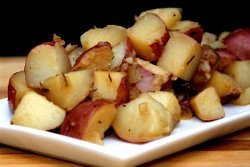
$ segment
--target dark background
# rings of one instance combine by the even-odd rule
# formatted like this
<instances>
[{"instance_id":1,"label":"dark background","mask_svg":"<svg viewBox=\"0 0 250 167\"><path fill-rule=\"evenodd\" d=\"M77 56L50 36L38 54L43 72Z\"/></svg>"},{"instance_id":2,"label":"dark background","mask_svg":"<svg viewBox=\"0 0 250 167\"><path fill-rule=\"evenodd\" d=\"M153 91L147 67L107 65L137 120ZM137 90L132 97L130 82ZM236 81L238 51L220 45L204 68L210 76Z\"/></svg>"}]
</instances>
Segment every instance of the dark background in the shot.
<instances>
[{"instance_id":1,"label":"dark background","mask_svg":"<svg viewBox=\"0 0 250 167\"><path fill-rule=\"evenodd\" d=\"M88 0L90 1L82 0L68 1L64 0L58 1L52 1L41 0L37 1L19 2L11 1L7 1L0 5L0 56L4 56L27 55L30 49L36 45L43 42L50 41L52 38L52 34L55 33L63 38L67 43L80 44L80 35L94 26L103 27L109 24L117 24L128 28L134 24L134 16L140 14L142 11L155 8L166 7L179 7L183 9L183 19L187 19L197 21L203 26L204 30L218 34L219 33L226 30L231 31L237 28L244 27L250 27L250 9L247 0L228 1L210 0L205 1L201 0L134 0L110 1L106 0L100 1Z\"/></svg>"}]
</instances>

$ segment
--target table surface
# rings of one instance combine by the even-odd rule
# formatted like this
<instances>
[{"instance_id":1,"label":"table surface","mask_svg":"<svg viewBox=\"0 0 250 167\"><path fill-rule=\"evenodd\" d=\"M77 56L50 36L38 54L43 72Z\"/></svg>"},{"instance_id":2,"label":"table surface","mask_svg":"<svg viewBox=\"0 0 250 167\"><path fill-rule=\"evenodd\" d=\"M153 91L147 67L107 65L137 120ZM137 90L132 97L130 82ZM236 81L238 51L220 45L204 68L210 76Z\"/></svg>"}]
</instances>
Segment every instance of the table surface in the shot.
<instances>
[{"instance_id":1,"label":"table surface","mask_svg":"<svg viewBox=\"0 0 250 167\"><path fill-rule=\"evenodd\" d=\"M159 159L147 163L141 166L150 166L157 167L161 166L176 167L211 166L233 166L231 167L240 166L250 166L250 127L239 131L219 138L214 139L209 141L193 147L179 152L169 156L163 157ZM0 144L0 166L39 166L37 167L46 166L84 166L77 164L36 154L31 152L24 151L19 149L4 145ZM9 78L14 72L23 70L25 59L25 57L0 57L0 98L5 98L7 95L7 86Z\"/></svg>"}]
</instances>

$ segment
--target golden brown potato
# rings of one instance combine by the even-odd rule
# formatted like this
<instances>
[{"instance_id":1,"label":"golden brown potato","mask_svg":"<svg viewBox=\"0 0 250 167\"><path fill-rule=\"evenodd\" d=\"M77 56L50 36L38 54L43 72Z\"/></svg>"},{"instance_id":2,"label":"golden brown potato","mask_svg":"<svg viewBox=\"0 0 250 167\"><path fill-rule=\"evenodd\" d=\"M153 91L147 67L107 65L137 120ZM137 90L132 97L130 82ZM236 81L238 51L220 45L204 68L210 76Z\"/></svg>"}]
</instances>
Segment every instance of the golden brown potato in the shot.
<instances>
[{"instance_id":1,"label":"golden brown potato","mask_svg":"<svg viewBox=\"0 0 250 167\"><path fill-rule=\"evenodd\" d=\"M191 108L198 118L204 121L210 121L222 118L225 116L224 110L222 105L220 102L220 98L217 93L215 89L212 87L208 87L202 91L197 95L193 97L190 101Z\"/></svg>"}]
</instances>

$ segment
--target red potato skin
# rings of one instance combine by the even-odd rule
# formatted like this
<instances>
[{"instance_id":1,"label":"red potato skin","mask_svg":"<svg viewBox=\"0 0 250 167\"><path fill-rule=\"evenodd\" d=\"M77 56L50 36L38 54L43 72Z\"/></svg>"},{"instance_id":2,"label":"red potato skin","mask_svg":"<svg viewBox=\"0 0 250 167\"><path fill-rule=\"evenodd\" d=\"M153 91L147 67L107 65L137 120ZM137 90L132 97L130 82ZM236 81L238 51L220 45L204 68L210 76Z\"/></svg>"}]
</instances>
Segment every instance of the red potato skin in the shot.
<instances>
[{"instance_id":1,"label":"red potato skin","mask_svg":"<svg viewBox=\"0 0 250 167\"><path fill-rule=\"evenodd\" d=\"M17 92L15 88L12 86L11 79L9 80L8 89L8 100L10 108L13 114L14 112L14 111L17 106L16 101L16 96Z\"/></svg>"},{"instance_id":2,"label":"red potato skin","mask_svg":"<svg viewBox=\"0 0 250 167\"><path fill-rule=\"evenodd\" d=\"M83 102L78 105L69 112L63 122L60 128L60 134L71 137L79 139L82 139L84 136L85 132L88 127L89 120L91 120L91 119L100 106L107 104L111 104L113 102L106 100L97 100L93 101L89 101Z\"/></svg>"},{"instance_id":3,"label":"red potato skin","mask_svg":"<svg viewBox=\"0 0 250 167\"><path fill-rule=\"evenodd\" d=\"M224 39L224 43L226 46L226 51L227 51L232 54L236 56L239 60L250 60L250 28L240 28L242 29L238 29L232 32Z\"/></svg>"},{"instance_id":4,"label":"red potato skin","mask_svg":"<svg viewBox=\"0 0 250 167\"><path fill-rule=\"evenodd\" d=\"M46 42L42 44L46 45L55 46L55 42L51 41L52 42Z\"/></svg>"},{"instance_id":5,"label":"red potato skin","mask_svg":"<svg viewBox=\"0 0 250 167\"><path fill-rule=\"evenodd\" d=\"M216 52L218 55L220 59L218 65L218 70L220 71L224 69L224 68L232 63L237 60L237 57L224 49L220 49L222 50L217 50Z\"/></svg>"},{"instance_id":6,"label":"red potato skin","mask_svg":"<svg viewBox=\"0 0 250 167\"><path fill-rule=\"evenodd\" d=\"M161 40L159 40L150 45L151 48L154 54L155 55L150 58L152 59L148 61L157 61L161 55L163 51L165 46L169 39L170 38L169 31L167 28L166 31L162 37Z\"/></svg>"},{"instance_id":7,"label":"red potato skin","mask_svg":"<svg viewBox=\"0 0 250 167\"><path fill-rule=\"evenodd\" d=\"M126 50L125 54L126 52L125 58L129 57L134 54L135 54L135 53L131 40L130 41L129 37L127 37L126 46Z\"/></svg>"},{"instance_id":8,"label":"red potato skin","mask_svg":"<svg viewBox=\"0 0 250 167\"><path fill-rule=\"evenodd\" d=\"M125 76L122 80L119 87L117 91L118 92L117 97L115 101L115 105L116 107L120 105L129 101L129 86L127 76Z\"/></svg>"},{"instance_id":9,"label":"red potato skin","mask_svg":"<svg viewBox=\"0 0 250 167\"><path fill-rule=\"evenodd\" d=\"M203 33L203 30L201 26L197 26L199 27L192 28L184 33L185 34L189 36L194 39L199 43L201 42Z\"/></svg>"},{"instance_id":10,"label":"red potato skin","mask_svg":"<svg viewBox=\"0 0 250 167\"><path fill-rule=\"evenodd\" d=\"M98 55L98 52L103 52L103 50L112 51L112 48L110 43L108 42L99 42L98 44L84 52L80 55L76 61L76 62L72 68L72 71L75 71L88 68L94 68L92 67L96 66L98 70L108 70L106 69L102 69L101 65L104 63L101 57L99 56L97 56ZM90 62L85 62L88 60ZM95 54L96 52L97 54L96 56ZM98 58L96 57L100 57ZM91 64L93 65L90 65Z\"/></svg>"}]
</instances>

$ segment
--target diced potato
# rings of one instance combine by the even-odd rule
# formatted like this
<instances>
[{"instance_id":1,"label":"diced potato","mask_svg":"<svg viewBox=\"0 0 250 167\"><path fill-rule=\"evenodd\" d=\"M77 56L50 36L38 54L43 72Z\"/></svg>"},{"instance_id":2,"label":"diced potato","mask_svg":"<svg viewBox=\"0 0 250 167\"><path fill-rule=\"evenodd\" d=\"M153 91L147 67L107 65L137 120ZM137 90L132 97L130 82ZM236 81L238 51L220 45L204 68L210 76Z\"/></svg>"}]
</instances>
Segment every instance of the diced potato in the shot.
<instances>
[{"instance_id":1,"label":"diced potato","mask_svg":"<svg viewBox=\"0 0 250 167\"><path fill-rule=\"evenodd\" d=\"M215 88L216 90L216 91L221 99L222 103L226 103L234 99L238 98L243 91L239 84L231 77L230 76L217 71L215 71L212 76L208 84L208 86L211 86Z\"/></svg>"},{"instance_id":2,"label":"diced potato","mask_svg":"<svg viewBox=\"0 0 250 167\"><path fill-rule=\"evenodd\" d=\"M250 104L250 87L249 87L245 89L238 99L232 101L233 104L238 105L245 105Z\"/></svg>"},{"instance_id":3,"label":"diced potato","mask_svg":"<svg viewBox=\"0 0 250 167\"><path fill-rule=\"evenodd\" d=\"M220 98L213 87L209 87L205 89L197 95L193 97L190 101L191 108L198 118L204 121L210 121L222 118L225 116L224 110L222 105L220 102Z\"/></svg>"},{"instance_id":4,"label":"diced potato","mask_svg":"<svg viewBox=\"0 0 250 167\"><path fill-rule=\"evenodd\" d=\"M12 124L24 126L43 130L51 130L56 128L60 126L65 118L66 112L62 109L46 99L45 97L36 93L36 92L31 91L27 93L23 96L23 97L16 109L11 121L13 123Z\"/></svg>"},{"instance_id":5,"label":"diced potato","mask_svg":"<svg viewBox=\"0 0 250 167\"><path fill-rule=\"evenodd\" d=\"M145 11L140 14L139 17L141 17L145 15L147 13L153 13L157 15L164 21L167 28L171 28L175 23L181 20L182 14L182 9L180 8L157 8L159 9L154 9Z\"/></svg>"},{"instance_id":6,"label":"diced potato","mask_svg":"<svg viewBox=\"0 0 250 167\"><path fill-rule=\"evenodd\" d=\"M173 73L176 76L187 81L189 81L193 75L199 63L201 54L201 47L199 43L197 42L192 38L182 33L178 32L171 32L170 34L170 38L168 42L165 47L163 52L157 63L158 66L162 67L168 71Z\"/></svg>"},{"instance_id":7,"label":"diced potato","mask_svg":"<svg viewBox=\"0 0 250 167\"><path fill-rule=\"evenodd\" d=\"M250 87L250 60L245 60L241 61L236 61L226 67L223 72L224 72L229 75L236 80L239 85L243 88L247 88Z\"/></svg>"},{"instance_id":8,"label":"diced potato","mask_svg":"<svg viewBox=\"0 0 250 167\"><path fill-rule=\"evenodd\" d=\"M167 110L163 105L153 98L147 93L145 93L125 104L121 105L117 108L117 114L112 125L114 129L116 134L122 139L130 142L134 142L138 143L151 141L169 134L173 128L173 115L169 112Z\"/></svg>"},{"instance_id":9,"label":"diced potato","mask_svg":"<svg viewBox=\"0 0 250 167\"><path fill-rule=\"evenodd\" d=\"M173 93L162 91L158 91L150 93L149 93L151 97L152 97L163 105L167 110L168 111L173 114L173 119L174 125L178 124L180 122L181 118L181 108L177 98L176 97Z\"/></svg>"},{"instance_id":10,"label":"diced potato","mask_svg":"<svg viewBox=\"0 0 250 167\"><path fill-rule=\"evenodd\" d=\"M70 110L78 104L88 96L92 89L93 80L93 71L89 69L87 70L73 71L66 74L63 74L48 78L40 83L44 94L48 99L57 105L67 110Z\"/></svg>"}]
</instances>

